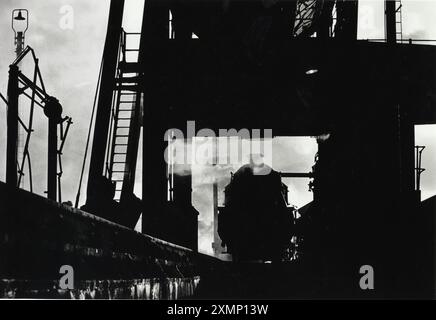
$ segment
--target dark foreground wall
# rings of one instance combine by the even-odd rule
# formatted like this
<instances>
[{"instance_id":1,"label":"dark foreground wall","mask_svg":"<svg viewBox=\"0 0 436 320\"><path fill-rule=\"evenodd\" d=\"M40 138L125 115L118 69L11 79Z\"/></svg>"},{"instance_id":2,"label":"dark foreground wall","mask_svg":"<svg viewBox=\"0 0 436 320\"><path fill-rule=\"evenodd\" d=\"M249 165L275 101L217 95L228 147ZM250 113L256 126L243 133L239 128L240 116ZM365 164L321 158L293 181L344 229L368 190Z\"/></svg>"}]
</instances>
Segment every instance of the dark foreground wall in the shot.
<instances>
[{"instance_id":1,"label":"dark foreground wall","mask_svg":"<svg viewBox=\"0 0 436 320\"><path fill-rule=\"evenodd\" d=\"M380 287L383 275L376 269L376 291L360 290L358 269L346 269L335 254L321 264L304 259L295 263L261 264L251 263L241 264L227 263L128 229L84 212L48 200L21 190L10 189L0 182L0 298L124 299L177 299L186 298L217 299L278 298L282 299L303 298L339 298L434 297L434 263L434 241L428 241L428 234L433 235L435 198L422 202L419 211L414 213L420 219L410 219L411 230L423 231L414 235L417 239L411 243L397 242L400 249L406 252L403 261L409 272L398 284L397 292L389 292ZM74 290L60 288L60 267L69 264L74 270ZM413 243L426 243L426 246L412 247ZM327 253L334 253L333 246L328 246Z\"/></svg>"},{"instance_id":2,"label":"dark foreground wall","mask_svg":"<svg viewBox=\"0 0 436 320\"><path fill-rule=\"evenodd\" d=\"M21 298L88 298L149 299L174 299L193 296L201 279L201 274L220 267L221 263L217 260L134 231L68 206L62 205L25 191L9 188L0 182L0 297ZM64 265L70 265L74 271L74 290L62 290L59 285L59 281L62 276L59 269Z\"/></svg>"}]
</instances>

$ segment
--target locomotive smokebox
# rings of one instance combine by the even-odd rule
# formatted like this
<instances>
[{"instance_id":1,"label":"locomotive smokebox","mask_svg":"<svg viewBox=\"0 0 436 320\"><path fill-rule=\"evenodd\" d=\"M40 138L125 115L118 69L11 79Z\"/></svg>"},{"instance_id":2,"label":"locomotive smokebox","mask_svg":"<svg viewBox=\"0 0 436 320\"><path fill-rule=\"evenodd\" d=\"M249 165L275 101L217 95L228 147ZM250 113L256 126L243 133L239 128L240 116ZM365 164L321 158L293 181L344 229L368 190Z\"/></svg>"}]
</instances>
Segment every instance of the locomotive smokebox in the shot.
<instances>
[{"instance_id":1,"label":"locomotive smokebox","mask_svg":"<svg viewBox=\"0 0 436 320\"><path fill-rule=\"evenodd\" d=\"M280 174L268 166L262 163L251 161L251 163L243 166L233 175L231 181L225 188L225 200L224 207L220 209L218 220L218 232L222 240L232 255L234 261L252 261L265 260L280 261L292 235L293 218L291 210L287 207L286 198Z\"/></svg>"}]
</instances>

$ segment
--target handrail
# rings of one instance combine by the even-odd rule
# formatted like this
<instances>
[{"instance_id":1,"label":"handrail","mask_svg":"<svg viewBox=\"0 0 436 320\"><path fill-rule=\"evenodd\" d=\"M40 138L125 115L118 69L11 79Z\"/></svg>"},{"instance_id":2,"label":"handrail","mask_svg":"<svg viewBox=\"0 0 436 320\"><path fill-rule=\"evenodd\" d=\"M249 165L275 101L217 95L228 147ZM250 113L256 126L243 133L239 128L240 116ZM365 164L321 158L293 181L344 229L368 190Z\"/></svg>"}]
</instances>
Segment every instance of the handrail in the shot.
<instances>
[{"instance_id":1,"label":"handrail","mask_svg":"<svg viewBox=\"0 0 436 320\"><path fill-rule=\"evenodd\" d=\"M436 39L414 39L411 38L407 39L397 40L397 43L400 44L418 44L422 42L426 42L424 43L431 42L435 42L436 44ZM384 38L376 39L378 38L368 38L364 39L359 39L357 40L362 40L370 42L386 42L388 41Z\"/></svg>"}]
</instances>

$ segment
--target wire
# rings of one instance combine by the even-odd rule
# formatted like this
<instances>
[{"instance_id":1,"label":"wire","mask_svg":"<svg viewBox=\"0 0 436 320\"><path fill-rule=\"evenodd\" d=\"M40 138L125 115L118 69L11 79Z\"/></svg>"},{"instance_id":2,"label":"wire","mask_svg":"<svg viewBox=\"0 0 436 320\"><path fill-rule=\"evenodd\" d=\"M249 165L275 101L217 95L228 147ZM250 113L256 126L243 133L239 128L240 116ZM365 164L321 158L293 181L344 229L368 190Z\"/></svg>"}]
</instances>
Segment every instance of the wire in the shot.
<instances>
[{"instance_id":1,"label":"wire","mask_svg":"<svg viewBox=\"0 0 436 320\"><path fill-rule=\"evenodd\" d=\"M81 192L81 188L86 164L87 156L89 148L90 139L95 111L97 103L97 99L99 90L100 89L102 73L103 65L103 61L104 59L102 57L101 61L98 80L94 98L93 107L89 126L88 131L87 139L84 156L82 166L81 172L78 189L75 202L75 208L78 208Z\"/></svg>"},{"instance_id":2,"label":"wire","mask_svg":"<svg viewBox=\"0 0 436 320\"><path fill-rule=\"evenodd\" d=\"M1 93L0 91L0 97L4 102L6 105L7 107L8 105L8 101Z\"/></svg>"}]
</instances>

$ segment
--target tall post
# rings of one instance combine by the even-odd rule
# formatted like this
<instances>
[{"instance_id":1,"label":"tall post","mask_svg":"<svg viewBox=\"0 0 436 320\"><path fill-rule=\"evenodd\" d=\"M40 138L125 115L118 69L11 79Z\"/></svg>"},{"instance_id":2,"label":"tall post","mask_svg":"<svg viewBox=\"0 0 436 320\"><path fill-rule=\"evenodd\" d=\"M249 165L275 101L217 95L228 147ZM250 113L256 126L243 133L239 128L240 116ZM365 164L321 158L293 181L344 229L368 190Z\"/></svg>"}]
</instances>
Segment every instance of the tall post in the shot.
<instances>
[{"instance_id":1,"label":"tall post","mask_svg":"<svg viewBox=\"0 0 436 320\"><path fill-rule=\"evenodd\" d=\"M6 173L6 183L11 186L17 187L17 154L18 132L18 102L19 98L18 75L19 70L17 66L11 64L9 72L8 95L7 124L7 150Z\"/></svg>"},{"instance_id":2,"label":"tall post","mask_svg":"<svg viewBox=\"0 0 436 320\"><path fill-rule=\"evenodd\" d=\"M164 139L165 130L168 129L166 116L163 111L166 107L165 103L166 99L161 93L162 88L155 79L159 79L159 65L156 64L155 57L161 53L161 44L169 39L169 9L167 1L155 0L145 2L142 29L141 44L140 57L141 55L142 68L147 70L143 83L145 94L144 104L143 127L143 198L144 206L142 224L142 232L148 234L159 237L165 237L167 222L162 220L162 212L167 201L167 170L164 158L164 153L167 145Z\"/></svg>"},{"instance_id":3,"label":"tall post","mask_svg":"<svg viewBox=\"0 0 436 320\"><path fill-rule=\"evenodd\" d=\"M57 199L57 138L58 140L57 133L57 122L55 118L49 118L48 125L48 160L47 183L47 198L56 201Z\"/></svg>"},{"instance_id":4,"label":"tall post","mask_svg":"<svg viewBox=\"0 0 436 320\"><path fill-rule=\"evenodd\" d=\"M386 39L388 43L396 43L396 31L397 33L396 26L396 2L393 0L385 0L385 27Z\"/></svg>"},{"instance_id":5,"label":"tall post","mask_svg":"<svg viewBox=\"0 0 436 320\"><path fill-rule=\"evenodd\" d=\"M97 107L95 125L90 163L88 183L88 194L94 180L103 175L107 141L108 137L113 92L115 85L115 75L118 58L118 51L121 32L124 6L124 0L111 0L107 33L104 50L100 89L98 97L98 103Z\"/></svg>"}]
</instances>

